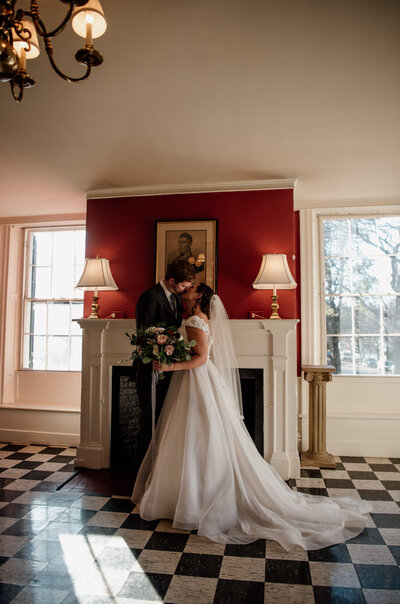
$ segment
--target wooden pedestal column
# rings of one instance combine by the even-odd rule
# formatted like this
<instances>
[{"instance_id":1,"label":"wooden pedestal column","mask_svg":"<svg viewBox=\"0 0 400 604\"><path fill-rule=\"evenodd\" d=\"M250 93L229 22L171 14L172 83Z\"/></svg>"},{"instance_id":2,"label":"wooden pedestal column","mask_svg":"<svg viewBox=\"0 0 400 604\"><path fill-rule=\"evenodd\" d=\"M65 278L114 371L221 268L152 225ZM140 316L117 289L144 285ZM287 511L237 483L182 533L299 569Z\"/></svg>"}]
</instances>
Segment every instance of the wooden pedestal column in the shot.
<instances>
[{"instance_id":1,"label":"wooden pedestal column","mask_svg":"<svg viewBox=\"0 0 400 604\"><path fill-rule=\"evenodd\" d=\"M326 468L335 468L336 464L333 456L326 451L326 383L332 380L332 374L336 369L332 366L318 366L303 366L304 378L309 384L309 449L301 454L301 463L305 466L312 466Z\"/></svg>"}]
</instances>

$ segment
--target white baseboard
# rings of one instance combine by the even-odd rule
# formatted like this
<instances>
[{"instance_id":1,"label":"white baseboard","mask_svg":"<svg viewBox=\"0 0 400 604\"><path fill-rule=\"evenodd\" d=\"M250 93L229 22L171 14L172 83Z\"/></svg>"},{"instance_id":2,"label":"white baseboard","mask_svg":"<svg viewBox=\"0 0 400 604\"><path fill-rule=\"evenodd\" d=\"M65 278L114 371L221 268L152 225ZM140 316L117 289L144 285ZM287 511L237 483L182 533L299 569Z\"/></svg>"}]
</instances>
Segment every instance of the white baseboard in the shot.
<instances>
[{"instance_id":1,"label":"white baseboard","mask_svg":"<svg viewBox=\"0 0 400 604\"><path fill-rule=\"evenodd\" d=\"M69 447L70 446L76 447L80 441L80 413L75 413L67 412L63 410L58 411L54 411L38 409L29 409L13 408L9 406L0 406L0 442L20 444L37 444Z\"/></svg>"},{"instance_id":2,"label":"white baseboard","mask_svg":"<svg viewBox=\"0 0 400 604\"><path fill-rule=\"evenodd\" d=\"M59 433L49 432L34 432L30 430L4 429L0 429L0 442L27 445L42 445L72 447L77 447L79 443L80 435L78 434Z\"/></svg>"},{"instance_id":3,"label":"white baseboard","mask_svg":"<svg viewBox=\"0 0 400 604\"><path fill-rule=\"evenodd\" d=\"M328 452L334 455L341 456L345 455L367 457L400 457L400 415L384 416L361 414L333 414L327 417L327 440L326 447ZM308 417L302 416L302 438L301 447L304 452L308 449Z\"/></svg>"}]
</instances>

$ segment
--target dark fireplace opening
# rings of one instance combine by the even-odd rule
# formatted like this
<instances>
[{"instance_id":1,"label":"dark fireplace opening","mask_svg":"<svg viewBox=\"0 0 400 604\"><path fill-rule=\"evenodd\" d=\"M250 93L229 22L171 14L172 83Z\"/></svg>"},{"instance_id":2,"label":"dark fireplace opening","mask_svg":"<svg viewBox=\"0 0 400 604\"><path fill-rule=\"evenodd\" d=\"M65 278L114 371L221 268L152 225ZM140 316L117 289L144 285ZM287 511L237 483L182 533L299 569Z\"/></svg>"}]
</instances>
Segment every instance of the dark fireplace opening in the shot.
<instances>
[{"instance_id":1,"label":"dark fireplace opening","mask_svg":"<svg viewBox=\"0 0 400 604\"><path fill-rule=\"evenodd\" d=\"M111 415L111 467L133 467L134 462L137 437L140 419L140 407L132 367L128 366L114 366L112 370ZM264 416L263 393L263 369L240 369L240 376L242 395L244 419L247 428L260 454L263 455L263 432Z\"/></svg>"}]
</instances>

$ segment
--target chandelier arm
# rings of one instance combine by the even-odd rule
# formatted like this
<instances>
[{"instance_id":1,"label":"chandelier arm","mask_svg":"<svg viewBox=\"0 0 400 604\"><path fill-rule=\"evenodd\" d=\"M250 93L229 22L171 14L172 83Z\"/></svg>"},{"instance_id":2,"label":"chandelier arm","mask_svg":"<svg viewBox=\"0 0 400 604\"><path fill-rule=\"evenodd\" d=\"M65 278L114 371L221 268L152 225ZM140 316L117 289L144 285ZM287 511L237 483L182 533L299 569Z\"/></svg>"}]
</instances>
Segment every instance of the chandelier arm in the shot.
<instances>
[{"instance_id":1,"label":"chandelier arm","mask_svg":"<svg viewBox=\"0 0 400 604\"><path fill-rule=\"evenodd\" d=\"M74 7L73 1L69 2L69 8L65 17L58 27L56 27L52 32L48 32L43 22L40 18L39 6L36 0L31 0L30 6L31 10L30 11L23 11L25 15L30 16L34 22L35 28L37 32L41 37L45 38L47 37L52 38L61 33L69 21L71 17Z\"/></svg>"},{"instance_id":2,"label":"chandelier arm","mask_svg":"<svg viewBox=\"0 0 400 604\"><path fill-rule=\"evenodd\" d=\"M91 72L91 65L87 65L87 69L84 75L80 77L75 78L65 75L57 66L54 60L53 53L53 49L51 40L45 36L44 40L46 53L47 53L50 63L55 72L63 79L71 83L81 82L88 78Z\"/></svg>"}]
</instances>

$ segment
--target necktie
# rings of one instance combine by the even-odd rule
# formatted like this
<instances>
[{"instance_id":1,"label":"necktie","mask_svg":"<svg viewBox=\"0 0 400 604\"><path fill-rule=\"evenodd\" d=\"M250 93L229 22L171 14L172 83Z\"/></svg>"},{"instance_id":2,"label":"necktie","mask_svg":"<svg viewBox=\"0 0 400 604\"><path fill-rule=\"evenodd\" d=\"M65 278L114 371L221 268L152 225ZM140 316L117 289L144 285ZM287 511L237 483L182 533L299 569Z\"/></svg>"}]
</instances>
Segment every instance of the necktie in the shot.
<instances>
[{"instance_id":1,"label":"necktie","mask_svg":"<svg viewBox=\"0 0 400 604\"><path fill-rule=\"evenodd\" d=\"M170 297L171 306L175 316L176 316L176 300L174 294L171 294Z\"/></svg>"}]
</instances>

